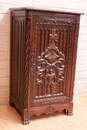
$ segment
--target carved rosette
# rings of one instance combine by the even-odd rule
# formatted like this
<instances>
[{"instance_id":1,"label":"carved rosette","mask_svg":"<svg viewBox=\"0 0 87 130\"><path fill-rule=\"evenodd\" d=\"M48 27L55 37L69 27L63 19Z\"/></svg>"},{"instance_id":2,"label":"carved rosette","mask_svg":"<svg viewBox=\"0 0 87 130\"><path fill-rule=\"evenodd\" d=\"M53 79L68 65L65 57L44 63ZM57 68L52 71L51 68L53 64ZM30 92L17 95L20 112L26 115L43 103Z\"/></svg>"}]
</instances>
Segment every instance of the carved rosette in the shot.
<instances>
[{"instance_id":1,"label":"carved rosette","mask_svg":"<svg viewBox=\"0 0 87 130\"><path fill-rule=\"evenodd\" d=\"M58 47L56 47L56 43L57 39L56 29L54 29L56 28L52 29L52 33L50 34L49 35L49 47L47 47L47 48L44 53L43 51L40 56L37 57L37 78L36 80L37 90L41 90L35 94L37 95L35 96L38 96L50 94L55 94L57 93L56 89L57 91L58 83L60 82L64 82L64 74L65 62L65 58L64 54L61 54L63 53L59 51Z\"/></svg>"},{"instance_id":2,"label":"carved rosette","mask_svg":"<svg viewBox=\"0 0 87 130\"><path fill-rule=\"evenodd\" d=\"M52 106L48 106L44 113L46 114L50 114L54 113L55 110L54 109Z\"/></svg>"}]
</instances>

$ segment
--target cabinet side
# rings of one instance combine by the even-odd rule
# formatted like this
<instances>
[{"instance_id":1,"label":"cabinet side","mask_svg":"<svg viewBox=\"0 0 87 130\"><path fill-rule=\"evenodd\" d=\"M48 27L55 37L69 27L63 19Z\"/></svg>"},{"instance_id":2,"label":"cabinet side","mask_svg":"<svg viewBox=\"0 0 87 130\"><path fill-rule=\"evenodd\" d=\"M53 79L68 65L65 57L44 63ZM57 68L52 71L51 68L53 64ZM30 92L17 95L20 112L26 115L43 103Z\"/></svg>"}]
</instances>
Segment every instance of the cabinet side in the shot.
<instances>
[{"instance_id":1,"label":"cabinet side","mask_svg":"<svg viewBox=\"0 0 87 130\"><path fill-rule=\"evenodd\" d=\"M26 11L24 10L12 10L11 13L11 41L10 48L11 52L10 59L10 105L14 105L21 115L23 112L23 108L26 107L27 107L27 105L24 101L24 99L25 93L24 95L25 89L25 60L26 45L25 42L26 44L25 38L26 40L25 36L25 32L26 18Z\"/></svg>"},{"instance_id":2,"label":"cabinet side","mask_svg":"<svg viewBox=\"0 0 87 130\"><path fill-rule=\"evenodd\" d=\"M70 95L70 101L74 100L73 99L74 85L75 78L76 64L77 55L78 41L79 32L80 18L81 14L78 14L76 18L75 27L75 31L73 36L74 36L73 48L72 46L73 50L72 48L72 56L73 54L72 61L72 65L71 78L71 82Z\"/></svg>"}]
</instances>

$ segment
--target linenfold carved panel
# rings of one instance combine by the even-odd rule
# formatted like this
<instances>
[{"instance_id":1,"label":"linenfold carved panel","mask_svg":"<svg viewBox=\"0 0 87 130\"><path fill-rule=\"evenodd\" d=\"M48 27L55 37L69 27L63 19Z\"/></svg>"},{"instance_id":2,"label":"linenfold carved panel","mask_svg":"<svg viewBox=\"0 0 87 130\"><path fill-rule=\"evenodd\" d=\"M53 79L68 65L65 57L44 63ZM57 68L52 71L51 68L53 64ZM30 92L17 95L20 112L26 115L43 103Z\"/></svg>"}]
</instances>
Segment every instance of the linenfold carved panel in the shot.
<instances>
[{"instance_id":1,"label":"linenfold carved panel","mask_svg":"<svg viewBox=\"0 0 87 130\"><path fill-rule=\"evenodd\" d=\"M49 47L47 47L47 48L44 53L43 51L40 56L37 57L37 71L36 78L37 76L36 83L36 97L39 96L57 94L57 88L59 83L64 81L64 75L65 61L65 57L63 53L62 55L62 53L58 48L57 46L56 48L57 36L58 36L56 32L56 31L55 27L53 30L52 28L52 32L49 35Z\"/></svg>"}]
</instances>

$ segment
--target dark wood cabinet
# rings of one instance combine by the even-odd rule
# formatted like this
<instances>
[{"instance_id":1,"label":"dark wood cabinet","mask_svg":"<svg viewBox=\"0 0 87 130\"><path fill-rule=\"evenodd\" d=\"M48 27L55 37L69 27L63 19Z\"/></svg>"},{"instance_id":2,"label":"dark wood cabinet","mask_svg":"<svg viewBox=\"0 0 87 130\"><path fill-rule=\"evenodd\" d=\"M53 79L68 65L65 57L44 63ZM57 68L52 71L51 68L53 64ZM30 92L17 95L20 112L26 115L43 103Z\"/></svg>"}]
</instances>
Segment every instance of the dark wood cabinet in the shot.
<instances>
[{"instance_id":1,"label":"dark wood cabinet","mask_svg":"<svg viewBox=\"0 0 87 130\"><path fill-rule=\"evenodd\" d=\"M73 93L74 83L75 69L76 59L77 47L78 33L79 27L80 13L74 13L57 11L41 10L25 8L22 8L18 9L11 9L11 66L10 99L10 105L14 105L15 107L21 115L23 120L23 124L28 124L29 122L29 118L33 115L39 116L43 113L48 114L54 113L56 111L60 112L64 110L68 115L72 115L73 113Z\"/></svg>"}]
</instances>

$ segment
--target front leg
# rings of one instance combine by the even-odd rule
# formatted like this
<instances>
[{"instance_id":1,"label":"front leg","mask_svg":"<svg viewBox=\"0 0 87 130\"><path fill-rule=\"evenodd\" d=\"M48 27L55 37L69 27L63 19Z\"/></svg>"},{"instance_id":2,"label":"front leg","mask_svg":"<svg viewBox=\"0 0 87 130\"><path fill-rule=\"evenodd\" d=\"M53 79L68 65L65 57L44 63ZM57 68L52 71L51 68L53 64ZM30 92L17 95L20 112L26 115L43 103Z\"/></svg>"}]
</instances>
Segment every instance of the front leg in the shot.
<instances>
[{"instance_id":1,"label":"front leg","mask_svg":"<svg viewBox=\"0 0 87 130\"><path fill-rule=\"evenodd\" d=\"M67 112L68 117L69 116L73 115L73 109L70 108Z\"/></svg>"},{"instance_id":2,"label":"front leg","mask_svg":"<svg viewBox=\"0 0 87 130\"><path fill-rule=\"evenodd\" d=\"M23 118L22 121L23 125L26 125L30 123L30 122L29 118Z\"/></svg>"},{"instance_id":3,"label":"front leg","mask_svg":"<svg viewBox=\"0 0 87 130\"><path fill-rule=\"evenodd\" d=\"M25 126L26 125L29 124L30 120L29 121L28 109L24 109L23 111L22 122Z\"/></svg>"},{"instance_id":4,"label":"front leg","mask_svg":"<svg viewBox=\"0 0 87 130\"><path fill-rule=\"evenodd\" d=\"M67 115L69 116L73 115L73 102L71 102L68 110L67 111Z\"/></svg>"}]
</instances>

